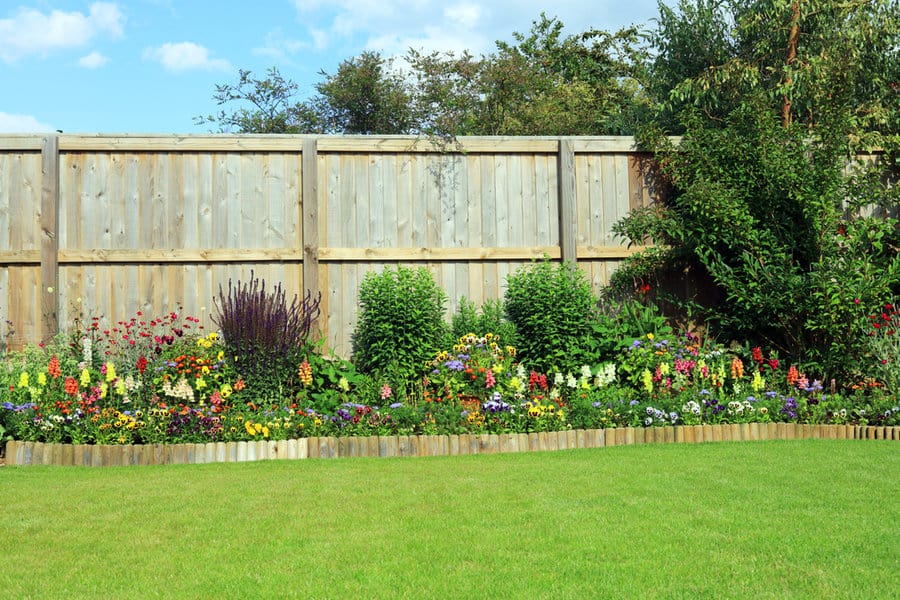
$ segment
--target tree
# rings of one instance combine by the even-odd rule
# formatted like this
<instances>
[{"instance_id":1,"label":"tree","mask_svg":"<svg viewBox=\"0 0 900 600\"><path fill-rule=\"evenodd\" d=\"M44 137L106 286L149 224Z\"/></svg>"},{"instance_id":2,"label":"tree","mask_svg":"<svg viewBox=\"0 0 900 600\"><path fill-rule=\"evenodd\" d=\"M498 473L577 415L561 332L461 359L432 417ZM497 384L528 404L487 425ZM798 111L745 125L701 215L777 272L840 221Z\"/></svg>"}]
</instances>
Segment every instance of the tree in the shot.
<instances>
[{"instance_id":1,"label":"tree","mask_svg":"<svg viewBox=\"0 0 900 600\"><path fill-rule=\"evenodd\" d=\"M221 131L272 133L422 134L442 136L475 135L581 135L631 133L645 101L638 83L645 59L637 29L626 29L613 34L594 29L564 37L562 22L542 15L528 34L513 33L514 43L497 42L497 52L477 58L465 52L460 55L408 51L409 73L401 72L392 61L373 51L343 61L333 75L321 70L322 81L315 86L315 96L298 102L296 82L283 78L276 68L270 68L265 79L254 79L249 71L240 71L237 84L217 85L214 97L218 105L237 105L239 109L196 119L199 123L215 123Z\"/></svg>"},{"instance_id":2,"label":"tree","mask_svg":"<svg viewBox=\"0 0 900 600\"><path fill-rule=\"evenodd\" d=\"M898 81L900 18L896 0L814 0L682 1L677 12L662 5L659 26L652 38L658 49L647 88L655 104L656 114L640 131L643 142L654 151L672 195L663 205L630 214L615 229L630 241L652 241L657 247L630 259L613 279L622 288L636 279L665 278L665 273L698 272L713 283L717 297L682 303L709 321L719 335L742 341L767 342L788 357L816 364L822 375L851 377L864 355L862 328L868 325L867 314L900 290L900 259L896 220L884 217L898 206L898 193L884 169L897 164L899 99L892 83ZM855 157L878 146L881 161L863 165ZM681 143L675 144L664 133L682 133Z\"/></svg>"},{"instance_id":3,"label":"tree","mask_svg":"<svg viewBox=\"0 0 900 600\"><path fill-rule=\"evenodd\" d=\"M637 29L626 29L613 34L594 29L563 37L563 22L542 14L528 34L513 33L514 43L497 42L497 52L477 58L468 53L424 54L411 49L407 57L417 81L415 97L422 129L439 135L586 135L631 132L634 124L635 107L640 104L640 91L636 83L643 61L643 50L638 46L639 36Z\"/></svg>"},{"instance_id":4,"label":"tree","mask_svg":"<svg viewBox=\"0 0 900 600\"><path fill-rule=\"evenodd\" d=\"M378 52L364 52L360 56L343 61L334 75L330 75L324 71L320 73L326 80L316 85L318 96L312 102L320 119L325 123L325 130L330 133L359 134L405 134L415 129L411 107L411 91L402 73L394 69L392 60L383 58Z\"/></svg>"},{"instance_id":5,"label":"tree","mask_svg":"<svg viewBox=\"0 0 900 600\"><path fill-rule=\"evenodd\" d=\"M238 83L217 85L213 98L220 107L226 104L238 104L239 108L230 112L221 109L216 115L201 116L194 118L197 124L216 124L220 133L309 133L320 132L324 127L321 117L308 103L293 100L297 96L298 85L290 79L285 79L276 67L272 67L267 71L265 80L254 78L250 70L239 70Z\"/></svg>"}]
</instances>

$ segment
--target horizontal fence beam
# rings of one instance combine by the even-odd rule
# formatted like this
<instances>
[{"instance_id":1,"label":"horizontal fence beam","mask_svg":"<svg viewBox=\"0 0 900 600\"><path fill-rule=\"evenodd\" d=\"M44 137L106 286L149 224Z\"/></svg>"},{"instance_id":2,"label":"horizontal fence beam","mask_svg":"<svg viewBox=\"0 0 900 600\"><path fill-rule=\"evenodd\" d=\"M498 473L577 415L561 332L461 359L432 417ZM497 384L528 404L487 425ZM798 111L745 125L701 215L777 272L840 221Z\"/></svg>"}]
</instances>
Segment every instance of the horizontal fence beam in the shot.
<instances>
[{"instance_id":1,"label":"horizontal fence beam","mask_svg":"<svg viewBox=\"0 0 900 600\"><path fill-rule=\"evenodd\" d=\"M89 135L59 134L59 152L207 152L301 152L304 141L315 140L318 153L350 152L439 153L526 153L553 154L558 151L560 142L556 137L461 136L447 140L427 137L395 136L342 136L223 134L207 135ZM572 138L574 153L626 153L641 152L632 136L594 136ZM0 151L41 151L41 137L29 135L2 135L0 139Z\"/></svg>"},{"instance_id":2,"label":"horizontal fence beam","mask_svg":"<svg viewBox=\"0 0 900 600\"><path fill-rule=\"evenodd\" d=\"M299 263L304 261L304 249L298 248L251 249L115 249L59 250L57 264L153 264L261 262L276 261ZM318 249L319 262L418 261L515 260L527 260L544 258L559 259L561 255L559 246L492 248L474 247L440 248L333 248L323 247ZM624 259L648 247L642 246L578 246L576 250L578 259ZM22 251L0 251L0 265L11 266L41 265L41 250Z\"/></svg>"}]
</instances>

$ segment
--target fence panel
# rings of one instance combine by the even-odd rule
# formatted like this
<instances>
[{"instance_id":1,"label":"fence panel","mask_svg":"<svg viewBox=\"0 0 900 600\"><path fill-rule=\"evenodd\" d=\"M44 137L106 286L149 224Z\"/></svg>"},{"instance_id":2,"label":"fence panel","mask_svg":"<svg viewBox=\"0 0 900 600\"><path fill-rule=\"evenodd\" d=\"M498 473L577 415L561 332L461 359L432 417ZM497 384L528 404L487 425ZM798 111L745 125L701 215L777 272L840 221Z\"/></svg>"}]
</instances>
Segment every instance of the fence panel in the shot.
<instances>
[{"instance_id":1,"label":"fence panel","mask_svg":"<svg viewBox=\"0 0 900 600\"><path fill-rule=\"evenodd\" d=\"M323 291L321 328L335 352L347 356L356 319L358 289L366 273L402 264L427 266L448 295L452 312L463 295L478 304L503 295L507 276L534 258L574 256L597 288L606 283L618 260L632 253L611 235L611 225L633 208L651 202L654 197L630 138L463 138L451 144L437 144L411 137L211 136L58 136L0 136L0 229L7 233L0 242L0 333L13 347L35 342L97 315L110 325L141 312L154 317L179 307L209 328L219 285L249 280L251 270L270 285L281 282L289 298L308 289Z\"/></svg>"}]
</instances>

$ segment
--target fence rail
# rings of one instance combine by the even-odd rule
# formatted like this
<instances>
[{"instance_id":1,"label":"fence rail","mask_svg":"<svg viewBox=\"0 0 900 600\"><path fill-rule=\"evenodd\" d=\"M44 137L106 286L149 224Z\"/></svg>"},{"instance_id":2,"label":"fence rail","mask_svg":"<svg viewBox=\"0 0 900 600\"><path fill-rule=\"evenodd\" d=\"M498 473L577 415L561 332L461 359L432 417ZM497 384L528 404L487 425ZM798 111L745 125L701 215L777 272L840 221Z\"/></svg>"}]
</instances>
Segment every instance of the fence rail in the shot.
<instances>
[{"instance_id":1,"label":"fence rail","mask_svg":"<svg viewBox=\"0 0 900 600\"><path fill-rule=\"evenodd\" d=\"M270 283L281 282L287 295L323 291L321 329L333 351L348 356L359 284L367 272L403 263L426 265L449 296L451 312L462 295L477 303L503 296L506 276L535 258L576 260L598 289L620 261L637 249L623 247L610 231L613 224L632 209L652 203L656 195L646 158L628 137L554 138L473 137L442 144L407 136L129 136L65 135L0 135L0 279L0 338L15 346L47 340L76 321L98 316L112 324L141 312L148 316L167 313L178 305L210 328L215 295L230 279L247 281L251 272Z\"/></svg>"}]
</instances>

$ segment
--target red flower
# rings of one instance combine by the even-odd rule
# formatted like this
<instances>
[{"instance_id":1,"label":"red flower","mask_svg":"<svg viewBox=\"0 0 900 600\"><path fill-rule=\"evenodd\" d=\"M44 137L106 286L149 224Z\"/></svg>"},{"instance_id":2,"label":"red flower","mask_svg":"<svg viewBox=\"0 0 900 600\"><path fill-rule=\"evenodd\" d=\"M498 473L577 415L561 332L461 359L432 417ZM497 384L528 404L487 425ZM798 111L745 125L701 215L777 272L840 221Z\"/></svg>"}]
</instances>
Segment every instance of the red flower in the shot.
<instances>
[{"instance_id":1,"label":"red flower","mask_svg":"<svg viewBox=\"0 0 900 600\"><path fill-rule=\"evenodd\" d=\"M763 363L763 358L762 351L760 347L754 347L752 350L752 359L758 363Z\"/></svg>"}]
</instances>

